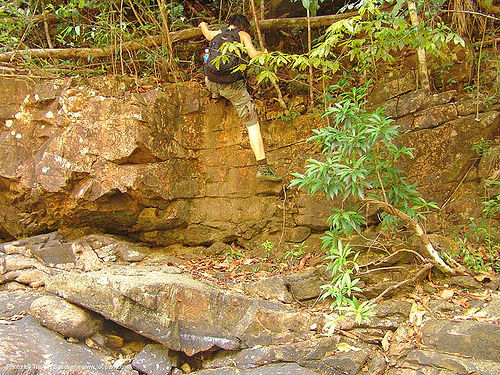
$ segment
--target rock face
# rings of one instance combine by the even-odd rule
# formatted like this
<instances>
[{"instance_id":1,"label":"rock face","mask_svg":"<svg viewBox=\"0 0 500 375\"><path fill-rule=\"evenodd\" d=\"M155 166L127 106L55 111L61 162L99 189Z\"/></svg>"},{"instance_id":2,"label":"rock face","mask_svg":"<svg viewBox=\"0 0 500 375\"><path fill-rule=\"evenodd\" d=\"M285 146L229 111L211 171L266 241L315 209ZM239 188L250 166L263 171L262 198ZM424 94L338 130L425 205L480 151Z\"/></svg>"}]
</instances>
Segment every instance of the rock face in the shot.
<instances>
[{"instance_id":1,"label":"rock face","mask_svg":"<svg viewBox=\"0 0 500 375\"><path fill-rule=\"evenodd\" d=\"M285 214L285 238L288 246L305 241L310 248L318 246L314 234L326 228L331 204L319 196L312 198L301 192L288 192L284 206L282 185L255 180L255 165L245 129L232 107L223 101L213 103L202 86L193 82L180 85L178 90L169 85L138 94L134 82L127 78L38 80L2 77L0 81L0 153L5 156L0 160L0 237L6 240L47 232L63 227L94 227L108 233L119 233L135 239L166 246L177 244L207 248L216 243L237 241L242 247L258 249L265 240L275 241L279 238ZM415 147L416 159L403 165L413 181L419 182L425 197L443 203L453 193L453 199L445 208L458 220L465 220L479 206L478 181L488 176L485 167L465 175L476 156L470 147L480 139L493 139L499 132L498 103L481 112L476 122L474 108L453 91L434 95L415 90L415 75L410 69L388 75L372 92L372 103L388 105L388 111L407 134L401 138L407 146ZM302 171L307 158L314 157L317 149L300 141L309 138L312 128L322 126L321 120L303 116L295 119L292 128L280 120L265 121L262 115L262 128L268 158L280 175L287 177L290 172ZM61 248L62 253L38 254L44 261L53 263L52 255L62 262L72 262L71 254ZM256 102L262 114L270 110Z\"/></svg>"},{"instance_id":2,"label":"rock face","mask_svg":"<svg viewBox=\"0 0 500 375\"><path fill-rule=\"evenodd\" d=\"M47 290L57 294L72 302L94 311L171 349L184 352L189 355L215 348L231 350L273 343L285 342L307 334L315 319L279 303L253 299L228 291L224 291L192 278L173 267L162 267L134 266L136 267L106 267L99 271L83 273L69 272L62 273L51 278L46 285Z\"/></svg>"}]
</instances>

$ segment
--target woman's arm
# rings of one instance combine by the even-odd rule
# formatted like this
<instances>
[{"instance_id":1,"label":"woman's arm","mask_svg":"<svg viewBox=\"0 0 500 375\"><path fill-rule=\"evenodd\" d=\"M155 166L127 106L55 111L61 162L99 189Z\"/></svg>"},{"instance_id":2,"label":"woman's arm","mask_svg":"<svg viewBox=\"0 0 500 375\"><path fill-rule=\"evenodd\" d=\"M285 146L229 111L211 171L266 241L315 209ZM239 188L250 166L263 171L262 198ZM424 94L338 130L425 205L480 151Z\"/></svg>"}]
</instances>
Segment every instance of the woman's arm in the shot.
<instances>
[{"instance_id":1,"label":"woman's arm","mask_svg":"<svg viewBox=\"0 0 500 375\"><path fill-rule=\"evenodd\" d=\"M205 38L209 41L211 41L213 38L214 37L222 31L220 30L213 31L209 30L208 25L207 23L203 21L198 26L201 30Z\"/></svg>"},{"instance_id":2,"label":"woman's arm","mask_svg":"<svg viewBox=\"0 0 500 375\"><path fill-rule=\"evenodd\" d=\"M239 35L241 40L245 47L247 53L250 58L253 58L264 53L267 53L267 50L261 51L256 49L249 34L247 32L243 31L239 31Z\"/></svg>"}]
</instances>

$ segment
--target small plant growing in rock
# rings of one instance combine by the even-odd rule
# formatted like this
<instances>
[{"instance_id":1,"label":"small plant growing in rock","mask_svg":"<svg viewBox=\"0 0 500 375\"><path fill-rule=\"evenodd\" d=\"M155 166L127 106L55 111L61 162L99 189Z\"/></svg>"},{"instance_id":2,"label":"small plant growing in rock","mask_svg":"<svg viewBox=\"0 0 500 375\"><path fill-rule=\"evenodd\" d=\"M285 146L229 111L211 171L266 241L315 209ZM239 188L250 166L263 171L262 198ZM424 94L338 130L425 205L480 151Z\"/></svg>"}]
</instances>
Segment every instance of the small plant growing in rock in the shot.
<instances>
[{"instance_id":1,"label":"small plant growing in rock","mask_svg":"<svg viewBox=\"0 0 500 375\"><path fill-rule=\"evenodd\" d=\"M262 245L263 246L265 251L265 256L263 257L267 260L269 259L272 251L275 247L275 243L269 240L267 240L263 242Z\"/></svg>"},{"instance_id":2,"label":"small plant growing in rock","mask_svg":"<svg viewBox=\"0 0 500 375\"><path fill-rule=\"evenodd\" d=\"M302 243L293 245L293 249L288 249L285 253L284 258L287 262L288 266L292 267L296 261L298 261L305 253L305 251L307 247L303 241Z\"/></svg>"},{"instance_id":3,"label":"small plant growing in rock","mask_svg":"<svg viewBox=\"0 0 500 375\"><path fill-rule=\"evenodd\" d=\"M238 260L242 258L243 257L243 253L240 251L234 248L232 247L234 246L230 246L228 250L224 253L224 256L228 257L233 260Z\"/></svg>"}]
</instances>

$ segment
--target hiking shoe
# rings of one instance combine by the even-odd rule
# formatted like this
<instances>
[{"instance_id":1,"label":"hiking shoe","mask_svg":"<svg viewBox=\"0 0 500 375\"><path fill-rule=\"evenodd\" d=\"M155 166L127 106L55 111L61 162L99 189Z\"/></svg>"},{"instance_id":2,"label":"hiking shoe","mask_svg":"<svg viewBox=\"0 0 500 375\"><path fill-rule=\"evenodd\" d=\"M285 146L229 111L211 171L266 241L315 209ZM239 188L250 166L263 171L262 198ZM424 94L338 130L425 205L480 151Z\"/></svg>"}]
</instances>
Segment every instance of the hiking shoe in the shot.
<instances>
[{"instance_id":1,"label":"hiking shoe","mask_svg":"<svg viewBox=\"0 0 500 375\"><path fill-rule=\"evenodd\" d=\"M256 178L264 180L273 181L277 182L281 181L281 177L274 173L270 167L266 164L262 165L259 165L257 170L256 177Z\"/></svg>"}]
</instances>

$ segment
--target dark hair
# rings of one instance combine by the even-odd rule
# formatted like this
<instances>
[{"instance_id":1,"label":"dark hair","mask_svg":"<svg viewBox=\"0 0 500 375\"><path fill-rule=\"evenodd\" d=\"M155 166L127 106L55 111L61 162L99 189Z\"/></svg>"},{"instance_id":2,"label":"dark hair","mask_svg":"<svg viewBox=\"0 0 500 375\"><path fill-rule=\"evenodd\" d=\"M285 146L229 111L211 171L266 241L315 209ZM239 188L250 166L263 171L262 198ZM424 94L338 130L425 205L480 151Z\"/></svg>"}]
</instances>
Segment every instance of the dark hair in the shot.
<instances>
[{"instance_id":1,"label":"dark hair","mask_svg":"<svg viewBox=\"0 0 500 375\"><path fill-rule=\"evenodd\" d=\"M228 20L228 25L232 25L236 26L242 30L248 32L249 32L250 28L250 24L248 20L244 15L240 14L237 14L230 16Z\"/></svg>"}]
</instances>

